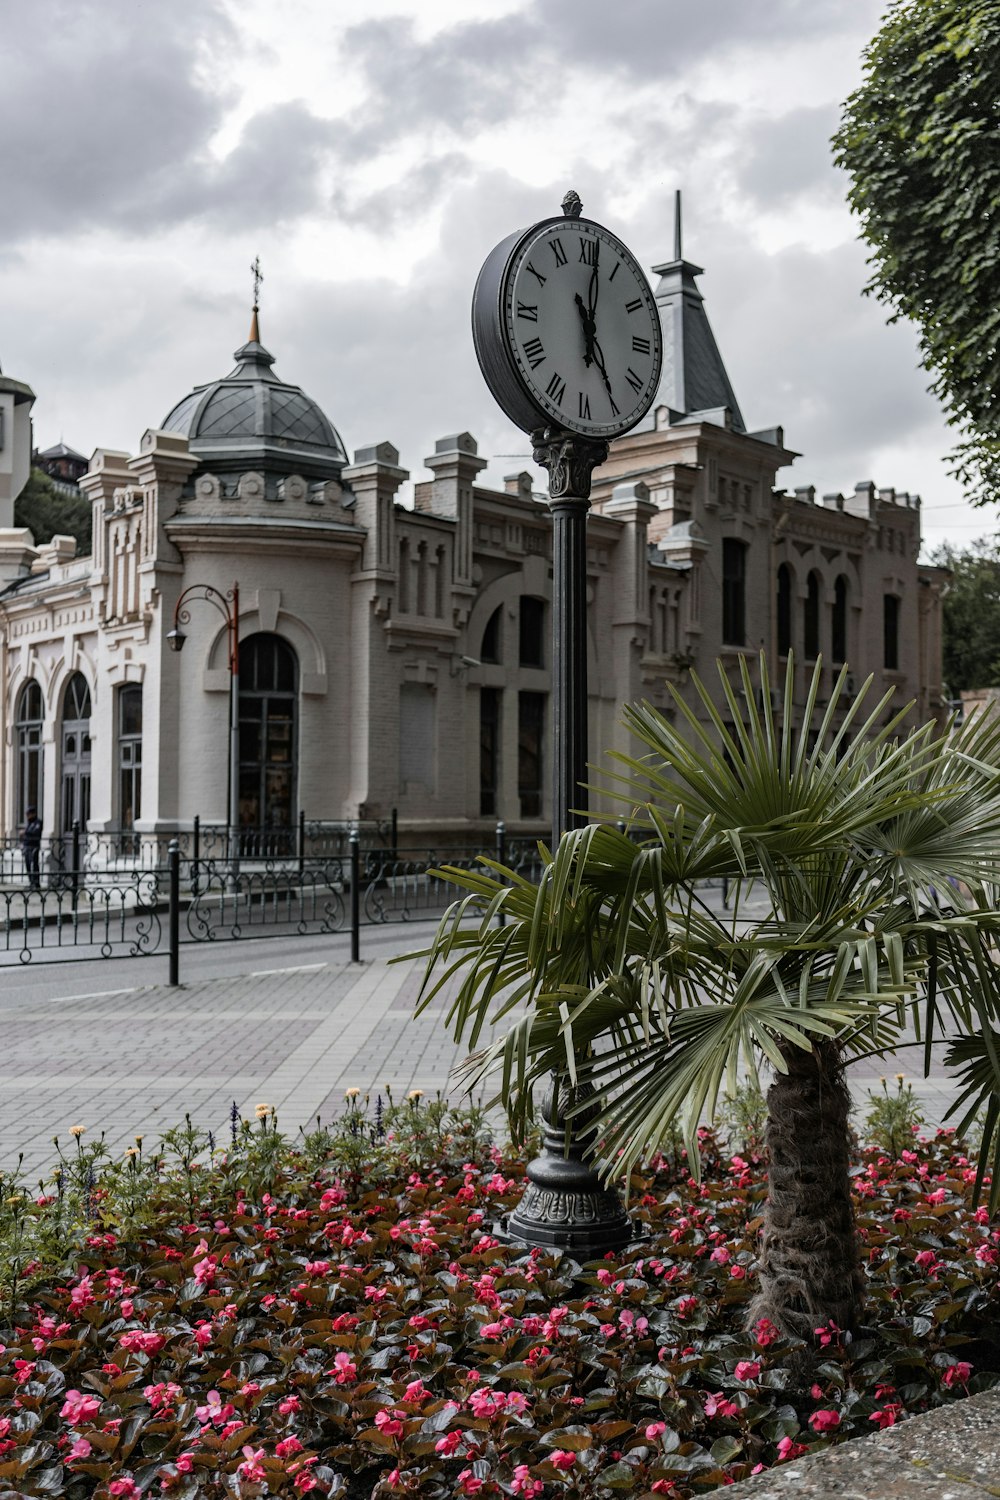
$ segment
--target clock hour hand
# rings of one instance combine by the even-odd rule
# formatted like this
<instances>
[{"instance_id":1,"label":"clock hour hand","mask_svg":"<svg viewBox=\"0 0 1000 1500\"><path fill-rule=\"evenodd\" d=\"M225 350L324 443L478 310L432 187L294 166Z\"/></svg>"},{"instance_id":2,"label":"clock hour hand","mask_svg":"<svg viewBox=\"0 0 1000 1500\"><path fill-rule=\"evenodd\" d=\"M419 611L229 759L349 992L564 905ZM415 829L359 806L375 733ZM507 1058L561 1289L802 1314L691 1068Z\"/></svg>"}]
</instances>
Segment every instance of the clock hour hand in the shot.
<instances>
[{"instance_id":1,"label":"clock hour hand","mask_svg":"<svg viewBox=\"0 0 1000 1500\"><path fill-rule=\"evenodd\" d=\"M575 300L582 324L585 343L584 363L588 368L594 361L594 351L596 328L592 312L584 303L580 293L575 293Z\"/></svg>"}]
</instances>

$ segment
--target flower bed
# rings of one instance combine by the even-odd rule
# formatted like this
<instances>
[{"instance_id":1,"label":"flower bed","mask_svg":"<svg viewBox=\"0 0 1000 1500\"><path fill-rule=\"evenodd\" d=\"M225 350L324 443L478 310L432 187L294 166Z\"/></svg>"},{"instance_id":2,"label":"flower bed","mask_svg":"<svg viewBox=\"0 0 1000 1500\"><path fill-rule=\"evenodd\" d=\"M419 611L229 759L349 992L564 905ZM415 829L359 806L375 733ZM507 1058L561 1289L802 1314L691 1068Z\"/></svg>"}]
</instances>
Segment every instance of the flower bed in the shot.
<instances>
[{"instance_id":1,"label":"flower bed","mask_svg":"<svg viewBox=\"0 0 1000 1500\"><path fill-rule=\"evenodd\" d=\"M744 1332L745 1309L753 1290L756 1218L765 1189L760 1161L726 1153L706 1135L703 1182L696 1184L680 1159L634 1182L635 1216L649 1237L628 1255L583 1266L539 1251L520 1258L490 1234L496 1217L517 1202L523 1169L486 1141L479 1120L416 1101L367 1118L355 1099L337 1127L286 1145L265 1110L256 1128L237 1123L224 1153L189 1128L169 1133L162 1150L113 1165L80 1142L63 1159L60 1181L33 1199L0 1183L0 1496L276 1495L597 1497L618 1492L686 1497L998 1382L1000 1360L999 1230L969 1205L972 1170L947 1133L891 1157L873 1149L860 1155L855 1179L859 1224L869 1269L871 1328L850 1342L833 1326L818 1331L810 1373L793 1375L795 1349L766 1323Z\"/></svg>"}]
</instances>

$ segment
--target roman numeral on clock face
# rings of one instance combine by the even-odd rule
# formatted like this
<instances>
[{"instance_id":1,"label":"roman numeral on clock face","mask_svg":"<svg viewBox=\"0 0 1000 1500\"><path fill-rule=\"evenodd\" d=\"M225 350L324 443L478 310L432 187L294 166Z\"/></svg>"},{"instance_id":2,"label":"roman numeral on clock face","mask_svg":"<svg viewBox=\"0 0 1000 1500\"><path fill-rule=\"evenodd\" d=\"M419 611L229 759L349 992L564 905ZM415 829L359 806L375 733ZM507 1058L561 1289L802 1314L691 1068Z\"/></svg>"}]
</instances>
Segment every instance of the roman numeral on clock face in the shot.
<instances>
[{"instance_id":1,"label":"roman numeral on clock face","mask_svg":"<svg viewBox=\"0 0 1000 1500\"><path fill-rule=\"evenodd\" d=\"M637 298L626 303L625 308L626 312L631 314L639 310L642 305L641 299Z\"/></svg>"},{"instance_id":2,"label":"roman numeral on clock face","mask_svg":"<svg viewBox=\"0 0 1000 1500\"><path fill-rule=\"evenodd\" d=\"M538 319L538 304L530 305L519 300L517 304L517 317L537 323ZM635 340L633 340L633 347L635 347ZM647 353L648 351L648 341L647 343Z\"/></svg>"},{"instance_id":3,"label":"roman numeral on clock face","mask_svg":"<svg viewBox=\"0 0 1000 1500\"><path fill-rule=\"evenodd\" d=\"M546 358L541 341L537 337L526 341L523 347L523 351L529 363L530 368L535 369Z\"/></svg>"},{"instance_id":4,"label":"roman numeral on clock face","mask_svg":"<svg viewBox=\"0 0 1000 1500\"><path fill-rule=\"evenodd\" d=\"M627 382L637 395L640 393L643 387L643 380L629 367L626 373L626 378Z\"/></svg>"},{"instance_id":5,"label":"roman numeral on clock face","mask_svg":"<svg viewBox=\"0 0 1000 1500\"><path fill-rule=\"evenodd\" d=\"M566 384L561 378L558 373L554 373L546 389L546 394L556 405L561 406L563 398L565 394Z\"/></svg>"},{"instance_id":6,"label":"roman numeral on clock face","mask_svg":"<svg viewBox=\"0 0 1000 1500\"><path fill-rule=\"evenodd\" d=\"M579 262L592 266L598 266L599 242L595 239L581 238L580 246Z\"/></svg>"},{"instance_id":7,"label":"roman numeral on clock face","mask_svg":"<svg viewBox=\"0 0 1000 1500\"><path fill-rule=\"evenodd\" d=\"M567 259L560 240L557 236L549 242L549 247L553 252L557 266L562 266L567 264Z\"/></svg>"},{"instance_id":8,"label":"roman numeral on clock face","mask_svg":"<svg viewBox=\"0 0 1000 1500\"><path fill-rule=\"evenodd\" d=\"M651 344L649 339L633 336L632 341L632 347L633 351L648 355L651 353Z\"/></svg>"},{"instance_id":9,"label":"roman numeral on clock face","mask_svg":"<svg viewBox=\"0 0 1000 1500\"><path fill-rule=\"evenodd\" d=\"M529 260L526 267L527 271L536 278L537 282L541 287L545 284L547 277L538 271Z\"/></svg>"},{"instance_id":10,"label":"roman numeral on clock face","mask_svg":"<svg viewBox=\"0 0 1000 1500\"><path fill-rule=\"evenodd\" d=\"M609 284L613 281L617 273L618 269L620 269L621 263L617 261L609 277Z\"/></svg>"},{"instance_id":11,"label":"roman numeral on clock face","mask_svg":"<svg viewBox=\"0 0 1000 1500\"><path fill-rule=\"evenodd\" d=\"M578 392L578 419L591 420L591 410L589 401L589 397L582 392Z\"/></svg>"}]
</instances>

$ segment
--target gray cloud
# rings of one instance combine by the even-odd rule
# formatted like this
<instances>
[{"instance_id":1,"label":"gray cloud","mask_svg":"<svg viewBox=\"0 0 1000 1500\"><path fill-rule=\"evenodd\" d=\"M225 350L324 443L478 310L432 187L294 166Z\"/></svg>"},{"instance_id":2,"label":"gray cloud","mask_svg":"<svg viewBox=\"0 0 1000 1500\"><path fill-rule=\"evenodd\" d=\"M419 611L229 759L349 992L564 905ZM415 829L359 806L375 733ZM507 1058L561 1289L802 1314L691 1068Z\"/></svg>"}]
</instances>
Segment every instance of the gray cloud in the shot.
<instances>
[{"instance_id":1,"label":"gray cloud","mask_svg":"<svg viewBox=\"0 0 1000 1500\"><path fill-rule=\"evenodd\" d=\"M55 0L38 0L18 8L17 26L6 24L0 63L0 136L20 148L5 150L0 168L0 195L4 204L4 235L17 239L125 218L184 162L195 158L222 115L218 100L196 76L196 64L237 44L220 0Z\"/></svg>"},{"instance_id":2,"label":"gray cloud","mask_svg":"<svg viewBox=\"0 0 1000 1500\"><path fill-rule=\"evenodd\" d=\"M740 163L739 180L741 189L757 204L771 206L782 204L803 193L819 191L834 199L843 199L843 186L832 161L830 139L839 121L839 109L833 103L793 109L776 118L743 124L735 144Z\"/></svg>"},{"instance_id":3,"label":"gray cloud","mask_svg":"<svg viewBox=\"0 0 1000 1500\"><path fill-rule=\"evenodd\" d=\"M236 230L293 220L322 206L322 174L340 132L336 124L319 119L300 101L292 101L264 109L249 119L235 147L220 161L186 162L162 182L149 207L156 222L197 220Z\"/></svg>"}]
</instances>

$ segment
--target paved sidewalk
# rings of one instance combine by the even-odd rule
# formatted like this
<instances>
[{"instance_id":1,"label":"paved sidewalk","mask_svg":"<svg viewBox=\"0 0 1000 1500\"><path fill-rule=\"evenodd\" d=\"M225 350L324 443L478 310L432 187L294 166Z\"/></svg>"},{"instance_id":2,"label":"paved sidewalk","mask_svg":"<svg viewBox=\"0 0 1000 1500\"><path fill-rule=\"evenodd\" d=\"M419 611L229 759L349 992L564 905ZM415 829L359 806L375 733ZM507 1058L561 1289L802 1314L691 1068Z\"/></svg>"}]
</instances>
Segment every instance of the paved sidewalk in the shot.
<instances>
[{"instance_id":1,"label":"paved sidewalk","mask_svg":"<svg viewBox=\"0 0 1000 1500\"><path fill-rule=\"evenodd\" d=\"M174 989L160 985L56 1001L30 997L6 1008L0 1021L0 1169L13 1166L21 1150L32 1183L53 1165L53 1135L68 1143L70 1125L84 1124L90 1138L103 1128L112 1151L121 1151L140 1133L151 1141L189 1112L193 1121L225 1138L232 1101L251 1119L259 1101L276 1107L282 1129L288 1134L340 1112L348 1086L376 1094L389 1085L397 1097L413 1088L446 1090L458 1050L444 1026L445 997L415 1020L413 1010L424 968L421 959L394 964L378 959L356 965L343 961L195 982ZM857 1104L864 1109L867 1089L878 1090L878 1077L901 1071L912 1079L930 1125L940 1122L954 1094L940 1070L927 1080L918 1077L923 1054L915 1048L896 1057L854 1065L849 1075ZM431 936L431 926L399 930L397 952L410 951ZM113 969L100 971L113 983Z\"/></svg>"}]
</instances>

